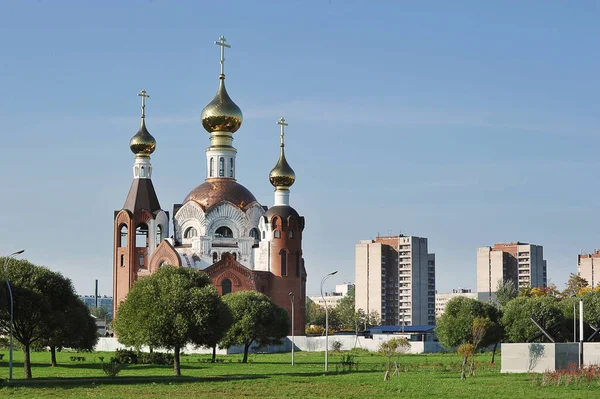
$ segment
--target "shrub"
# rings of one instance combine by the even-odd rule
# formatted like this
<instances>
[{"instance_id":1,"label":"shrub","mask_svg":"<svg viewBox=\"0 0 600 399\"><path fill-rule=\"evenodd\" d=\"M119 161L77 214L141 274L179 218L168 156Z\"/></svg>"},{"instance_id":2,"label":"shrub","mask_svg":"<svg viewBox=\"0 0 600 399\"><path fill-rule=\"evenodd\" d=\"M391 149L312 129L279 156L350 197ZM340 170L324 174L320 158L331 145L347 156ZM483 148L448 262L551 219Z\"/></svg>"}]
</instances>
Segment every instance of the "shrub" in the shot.
<instances>
[{"instance_id":1,"label":"shrub","mask_svg":"<svg viewBox=\"0 0 600 399\"><path fill-rule=\"evenodd\" d=\"M125 364L137 364L138 362L138 357L137 353L132 350L124 349L117 349L115 353L115 354L114 360L115 358L118 363Z\"/></svg>"},{"instance_id":2,"label":"shrub","mask_svg":"<svg viewBox=\"0 0 600 399\"><path fill-rule=\"evenodd\" d=\"M119 362L117 358L111 358L109 362L107 363L102 363L101 366L102 370L107 376L112 378L113 377L117 376L120 371L127 366L126 365Z\"/></svg>"},{"instance_id":3,"label":"shrub","mask_svg":"<svg viewBox=\"0 0 600 399\"><path fill-rule=\"evenodd\" d=\"M166 365L173 365L174 361L174 355L169 353L156 352L146 353L141 352L137 354L139 364L143 364Z\"/></svg>"},{"instance_id":4,"label":"shrub","mask_svg":"<svg viewBox=\"0 0 600 399\"><path fill-rule=\"evenodd\" d=\"M73 361L82 361L82 362L86 360L86 358L82 356L70 356L70 360Z\"/></svg>"}]
</instances>

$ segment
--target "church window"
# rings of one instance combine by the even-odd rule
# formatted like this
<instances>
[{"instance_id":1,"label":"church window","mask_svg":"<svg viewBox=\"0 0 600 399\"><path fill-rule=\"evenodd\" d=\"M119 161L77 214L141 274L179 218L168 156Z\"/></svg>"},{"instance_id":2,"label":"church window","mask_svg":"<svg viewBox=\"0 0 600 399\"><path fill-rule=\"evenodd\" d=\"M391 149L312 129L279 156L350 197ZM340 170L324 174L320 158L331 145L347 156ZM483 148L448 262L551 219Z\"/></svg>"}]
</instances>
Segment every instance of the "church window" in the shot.
<instances>
[{"instance_id":1,"label":"church window","mask_svg":"<svg viewBox=\"0 0 600 399\"><path fill-rule=\"evenodd\" d=\"M147 247L148 245L148 226L145 223L139 224L136 229L136 247L140 248L141 247Z\"/></svg>"},{"instance_id":2,"label":"church window","mask_svg":"<svg viewBox=\"0 0 600 399\"><path fill-rule=\"evenodd\" d=\"M224 279L222 282L221 286L222 288L222 295L226 295L231 293L232 291L232 284L231 280L227 279Z\"/></svg>"},{"instance_id":3,"label":"church window","mask_svg":"<svg viewBox=\"0 0 600 399\"><path fill-rule=\"evenodd\" d=\"M229 177L234 177L234 159L232 158L230 158L230 163L229 167L230 165Z\"/></svg>"},{"instance_id":4,"label":"church window","mask_svg":"<svg viewBox=\"0 0 600 399\"><path fill-rule=\"evenodd\" d=\"M225 226L220 226L215 232L215 237L229 238L233 238L233 234L231 229L229 227Z\"/></svg>"},{"instance_id":5,"label":"church window","mask_svg":"<svg viewBox=\"0 0 600 399\"><path fill-rule=\"evenodd\" d=\"M296 277L299 277L300 275L300 266L301 268L300 259L300 252L298 251L296 251Z\"/></svg>"},{"instance_id":6,"label":"church window","mask_svg":"<svg viewBox=\"0 0 600 399\"><path fill-rule=\"evenodd\" d=\"M143 254L140 254L139 259L139 265L140 267L144 267L145 265L145 258Z\"/></svg>"},{"instance_id":7,"label":"church window","mask_svg":"<svg viewBox=\"0 0 600 399\"><path fill-rule=\"evenodd\" d=\"M266 236L266 232L264 230L262 233L262 237L264 240Z\"/></svg>"},{"instance_id":8,"label":"church window","mask_svg":"<svg viewBox=\"0 0 600 399\"><path fill-rule=\"evenodd\" d=\"M250 236L251 237L255 239L259 239L260 234L259 233L258 229L254 228L252 229L251 229L249 234Z\"/></svg>"},{"instance_id":9,"label":"church window","mask_svg":"<svg viewBox=\"0 0 600 399\"><path fill-rule=\"evenodd\" d=\"M161 225L157 225L156 236L156 245L158 246L162 240L162 227Z\"/></svg>"},{"instance_id":10,"label":"church window","mask_svg":"<svg viewBox=\"0 0 600 399\"><path fill-rule=\"evenodd\" d=\"M196 229L194 227L190 227L185 231L184 236L184 238L192 238L197 237L198 234Z\"/></svg>"},{"instance_id":11,"label":"church window","mask_svg":"<svg viewBox=\"0 0 600 399\"><path fill-rule=\"evenodd\" d=\"M120 266L123 267L125 266L125 257L122 253L122 255L120 255Z\"/></svg>"},{"instance_id":12,"label":"church window","mask_svg":"<svg viewBox=\"0 0 600 399\"><path fill-rule=\"evenodd\" d=\"M289 238L293 238L293 232L291 229L289 232Z\"/></svg>"},{"instance_id":13,"label":"church window","mask_svg":"<svg viewBox=\"0 0 600 399\"><path fill-rule=\"evenodd\" d=\"M225 161L223 157L220 157L219 160L219 177L224 177L225 165Z\"/></svg>"},{"instance_id":14,"label":"church window","mask_svg":"<svg viewBox=\"0 0 600 399\"><path fill-rule=\"evenodd\" d=\"M214 158L211 157L210 160L210 172L209 176L212 177L214 176Z\"/></svg>"},{"instance_id":15,"label":"church window","mask_svg":"<svg viewBox=\"0 0 600 399\"><path fill-rule=\"evenodd\" d=\"M212 259L213 259L213 263L216 263L218 259L218 256L216 252L213 252Z\"/></svg>"},{"instance_id":16,"label":"church window","mask_svg":"<svg viewBox=\"0 0 600 399\"><path fill-rule=\"evenodd\" d=\"M127 247L128 245L128 230L127 226L123 225L122 225L120 229L120 243L119 247Z\"/></svg>"},{"instance_id":17,"label":"church window","mask_svg":"<svg viewBox=\"0 0 600 399\"><path fill-rule=\"evenodd\" d=\"M281 251L280 249L281 263L281 275L283 276L287 276L287 255L285 250L283 248Z\"/></svg>"},{"instance_id":18,"label":"church window","mask_svg":"<svg viewBox=\"0 0 600 399\"><path fill-rule=\"evenodd\" d=\"M280 232L279 230L275 230L274 234L274 238L280 238Z\"/></svg>"}]
</instances>

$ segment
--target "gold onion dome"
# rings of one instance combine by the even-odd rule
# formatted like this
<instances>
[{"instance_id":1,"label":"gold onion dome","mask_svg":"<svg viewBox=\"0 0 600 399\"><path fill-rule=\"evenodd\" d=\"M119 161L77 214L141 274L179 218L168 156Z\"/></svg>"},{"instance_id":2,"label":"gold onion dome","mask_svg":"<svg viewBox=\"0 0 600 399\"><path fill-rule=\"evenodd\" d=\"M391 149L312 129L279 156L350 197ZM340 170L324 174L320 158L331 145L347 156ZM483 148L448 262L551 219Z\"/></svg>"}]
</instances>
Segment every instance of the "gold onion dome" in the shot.
<instances>
[{"instance_id":1,"label":"gold onion dome","mask_svg":"<svg viewBox=\"0 0 600 399\"><path fill-rule=\"evenodd\" d=\"M148 131L145 125L145 120L143 117L139 131L131 138L130 143L130 148L133 153L139 156L148 156L154 152L156 147L156 142L154 138Z\"/></svg>"},{"instance_id":2,"label":"gold onion dome","mask_svg":"<svg viewBox=\"0 0 600 399\"><path fill-rule=\"evenodd\" d=\"M228 94L224 84L225 76L221 73L220 80L220 84L217 93L211 102L204 107L201 117L203 126L209 133L216 132L225 132L234 133L239 129L242 123L243 117L241 109L235 104Z\"/></svg>"},{"instance_id":3,"label":"gold onion dome","mask_svg":"<svg viewBox=\"0 0 600 399\"><path fill-rule=\"evenodd\" d=\"M280 187L289 187L293 185L295 181L295 173L288 163L285 157L284 146L285 148L284 139L284 128L288 125L283 117L276 123L281 126L281 133L280 156L278 161L274 168L270 171L269 179L272 185L277 188Z\"/></svg>"}]
</instances>

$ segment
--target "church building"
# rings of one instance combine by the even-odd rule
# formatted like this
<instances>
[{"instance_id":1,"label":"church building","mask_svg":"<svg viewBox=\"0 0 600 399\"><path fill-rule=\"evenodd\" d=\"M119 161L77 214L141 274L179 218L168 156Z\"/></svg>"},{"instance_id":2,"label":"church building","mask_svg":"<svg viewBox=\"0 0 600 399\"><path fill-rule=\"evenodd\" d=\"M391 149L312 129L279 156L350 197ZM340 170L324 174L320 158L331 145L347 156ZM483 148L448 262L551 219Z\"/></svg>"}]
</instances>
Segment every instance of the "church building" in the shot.
<instances>
[{"instance_id":1,"label":"church building","mask_svg":"<svg viewBox=\"0 0 600 399\"><path fill-rule=\"evenodd\" d=\"M231 99L225 87L224 50L229 46L223 36L216 44L221 47L221 71L217 93L203 110L201 116L202 126L211 135L206 154L206 178L203 183L192 189L182 202L173 206L171 234L170 213L162 209L151 179L153 170L149 157L156 150L156 141L146 127L145 101L149 97L144 90L139 94L142 104L141 127L130 141L130 149L135 155L132 184L122 209L114 212L114 226L113 293L115 312L137 280L152 273L163 265L195 268L205 272L221 295L244 290L256 290L269 296L278 306L288 309L290 320L294 303L294 335L304 335L306 273L302 251L302 238L305 220L290 204L290 188L295 181L295 173L286 160L284 148L285 119L280 118L280 154L276 164L269 174L269 179L274 188L274 204L269 208L258 203L253 194L236 180L236 159L237 149L233 147L233 135L240 129L243 118L241 109Z\"/></svg>"}]
</instances>

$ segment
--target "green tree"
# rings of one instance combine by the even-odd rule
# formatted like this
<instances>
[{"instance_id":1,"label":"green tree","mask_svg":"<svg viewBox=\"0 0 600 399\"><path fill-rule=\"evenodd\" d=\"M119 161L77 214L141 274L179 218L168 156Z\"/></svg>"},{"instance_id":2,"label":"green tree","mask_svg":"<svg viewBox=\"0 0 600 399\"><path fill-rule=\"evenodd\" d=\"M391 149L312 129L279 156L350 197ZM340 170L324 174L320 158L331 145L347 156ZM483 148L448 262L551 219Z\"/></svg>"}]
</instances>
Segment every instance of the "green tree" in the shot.
<instances>
[{"instance_id":1,"label":"green tree","mask_svg":"<svg viewBox=\"0 0 600 399\"><path fill-rule=\"evenodd\" d=\"M509 342L525 342L540 331L531 320L531 317L546 330L557 322L560 326L552 332L554 338L558 343L565 338L564 329L564 323L565 319L558 299L546 296L537 298L531 297L518 297L509 302L504 309L502 320L505 329L506 337Z\"/></svg>"},{"instance_id":2,"label":"green tree","mask_svg":"<svg viewBox=\"0 0 600 399\"><path fill-rule=\"evenodd\" d=\"M222 297L233 315L233 324L221 342L221 346L225 347L229 347L233 345L244 345L243 363L247 362L249 348L255 342L260 348L269 345L279 344L284 337L286 337L289 330L289 318L286 310L275 305L270 298L261 293L254 291L239 291Z\"/></svg>"},{"instance_id":3,"label":"green tree","mask_svg":"<svg viewBox=\"0 0 600 399\"><path fill-rule=\"evenodd\" d=\"M513 281L514 280L507 280L499 279L498 282L496 293L495 293L497 301L501 308L505 306L507 303L518 295L518 292Z\"/></svg>"},{"instance_id":4,"label":"green tree","mask_svg":"<svg viewBox=\"0 0 600 399\"><path fill-rule=\"evenodd\" d=\"M436 333L441 344L448 349L457 347L462 344L473 344L473 323L476 318L483 318L488 319L490 323L489 327L479 342L479 346L484 347L500 341L504 332L500 323L500 313L495 307L487 303L473 299L464 297L455 297L448 302L444 314L437 320Z\"/></svg>"},{"instance_id":5,"label":"green tree","mask_svg":"<svg viewBox=\"0 0 600 399\"><path fill-rule=\"evenodd\" d=\"M180 350L189 343L201 346L211 346L218 329L225 330L226 324L211 324L221 313L221 299L205 273L189 268L181 268L165 265L152 275L142 278L134 284L125 301L119 306L113 325L120 342L128 346L140 347L144 345L169 349L174 351L174 374L180 377Z\"/></svg>"},{"instance_id":6,"label":"green tree","mask_svg":"<svg viewBox=\"0 0 600 399\"><path fill-rule=\"evenodd\" d=\"M339 321L340 329L353 330L355 329L355 290L356 289L352 288L348 291L347 295L342 298L339 303L336 307L336 312L338 316Z\"/></svg>"},{"instance_id":7,"label":"green tree","mask_svg":"<svg viewBox=\"0 0 600 399\"><path fill-rule=\"evenodd\" d=\"M60 274L43 267L34 265L26 260L10 260L8 268L8 276L1 270L3 282L7 276L12 288L14 309L13 338L22 345L24 353L24 375L26 379L32 378L30 355L31 348L48 340L61 328L75 339L81 334L79 325L63 328L60 324L64 322L65 316L69 311L69 301L76 297L71 281ZM5 288L0 298L0 332L4 335L9 335L10 317L10 306L8 293ZM0 258L0 264L4 263L5 258Z\"/></svg>"},{"instance_id":8,"label":"green tree","mask_svg":"<svg viewBox=\"0 0 600 399\"><path fill-rule=\"evenodd\" d=\"M584 288L589 286L589 282L585 279L574 273L571 273L567 282L565 291L563 291L564 297L569 297L578 295L580 290Z\"/></svg>"}]
</instances>

